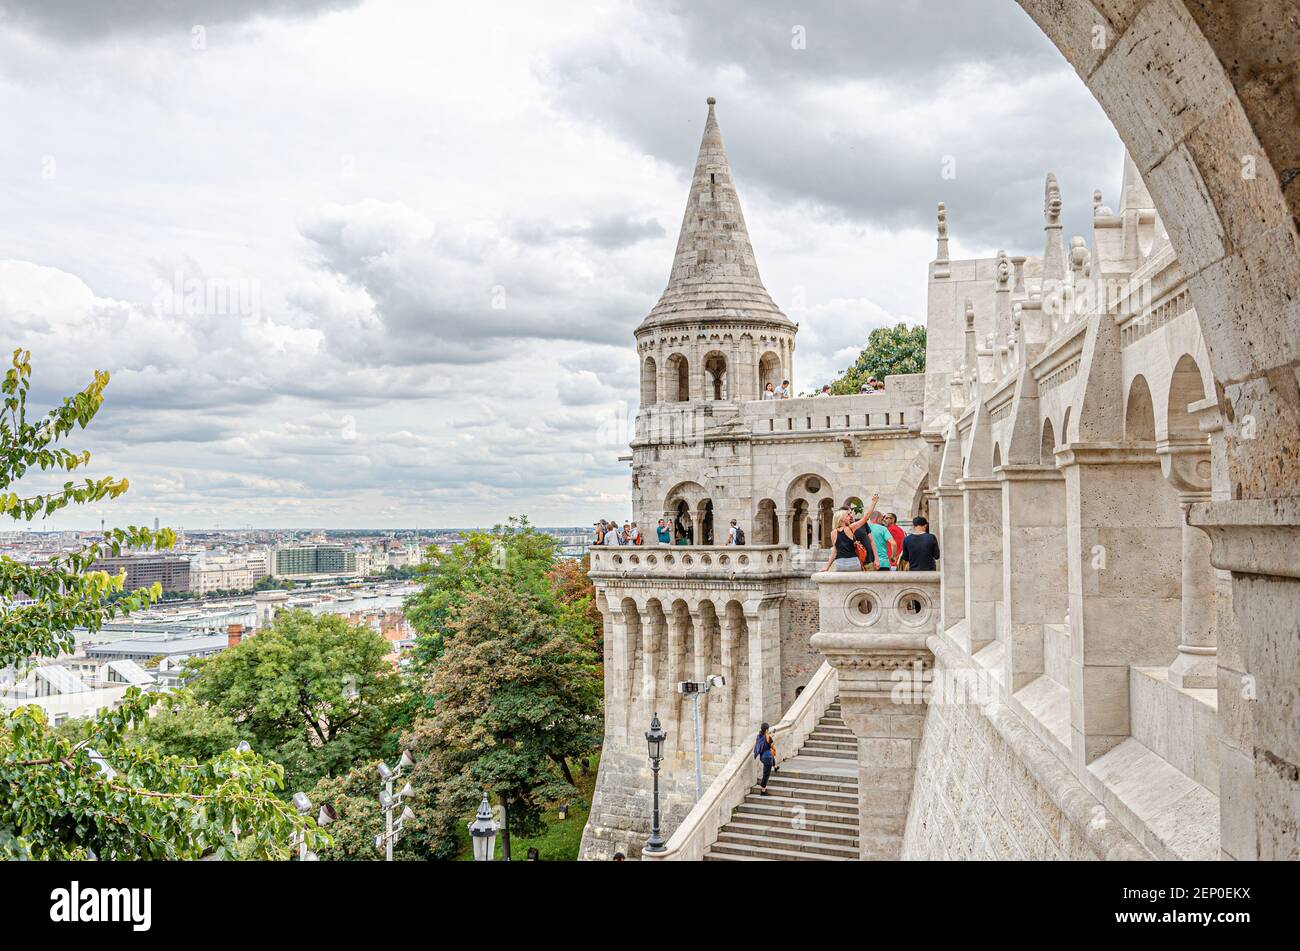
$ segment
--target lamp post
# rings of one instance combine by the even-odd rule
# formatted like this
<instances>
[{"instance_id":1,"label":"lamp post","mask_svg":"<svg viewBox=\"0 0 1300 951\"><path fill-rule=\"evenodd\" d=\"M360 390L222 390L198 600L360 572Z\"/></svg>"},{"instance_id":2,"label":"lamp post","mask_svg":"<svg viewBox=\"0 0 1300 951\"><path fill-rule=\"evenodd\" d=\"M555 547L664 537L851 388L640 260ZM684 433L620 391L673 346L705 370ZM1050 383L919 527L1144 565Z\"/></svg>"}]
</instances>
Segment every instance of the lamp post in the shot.
<instances>
[{"instance_id":1,"label":"lamp post","mask_svg":"<svg viewBox=\"0 0 1300 951\"><path fill-rule=\"evenodd\" d=\"M660 822L659 787L659 773L663 752L663 747L666 736L655 711L650 728L645 735L648 747L648 753L651 764L653 779L653 797L651 834L644 847L646 852L657 853L667 850L665 841L661 833Z\"/></svg>"},{"instance_id":2,"label":"lamp post","mask_svg":"<svg viewBox=\"0 0 1300 951\"><path fill-rule=\"evenodd\" d=\"M474 861L493 861L495 854L495 844L499 827L494 819L487 793L485 792L475 819L467 824L472 840Z\"/></svg>"},{"instance_id":3,"label":"lamp post","mask_svg":"<svg viewBox=\"0 0 1300 951\"><path fill-rule=\"evenodd\" d=\"M695 752L695 799L697 803L702 796L703 787L702 778L702 762L700 708L700 698L708 693L712 688L725 686L726 682L724 675L710 675L702 682L678 682L677 689L680 694L691 696L693 704Z\"/></svg>"},{"instance_id":4,"label":"lamp post","mask_svg":"<svg viewBox=\"0 0 1300 951\"><path fill-rule=\"evenodd\" d=\"M385 831L374 838L376 848L385 851L385 861L393 862L393 844L401 832L405 822L414 818L414 812L403 802L413 795L413 789L408 782L395 796L393 792L394 781L402 775L403 771L414 764L409 752L404 751L396 767L390 767L382 761L377 768L382 784L379 800L385 815ZM401 811L395 823L393 813L401 805Z\"/></svg>"},{"instance_id":5,"label":"lamp post","mask_svg":"<svg viewBox=\"0 0 1300 951\"><path fill-rule=\"evenodd\" d=\"M305 832L295 834L295 841L298 851L298 857L300 861L318 861L316 853L308 852ZM296 792L292 798L293 803L299 815L305 816L311 812L313 805L308 796L302 792ZM317 824L322 827L329 825L338 817L334 808L328 803L322 805L318 813Z\"/></svg>"}]
</instances>

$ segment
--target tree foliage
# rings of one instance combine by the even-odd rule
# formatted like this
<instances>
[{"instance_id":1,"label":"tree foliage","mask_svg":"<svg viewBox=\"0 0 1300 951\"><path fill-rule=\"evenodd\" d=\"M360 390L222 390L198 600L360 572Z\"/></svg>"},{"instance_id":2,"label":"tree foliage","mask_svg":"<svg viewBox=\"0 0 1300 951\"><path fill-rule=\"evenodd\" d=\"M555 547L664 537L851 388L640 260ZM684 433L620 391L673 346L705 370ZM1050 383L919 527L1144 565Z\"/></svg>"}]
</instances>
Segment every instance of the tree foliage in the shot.
<instances>
[{"instance_id":1,"label":"tree foliage","mask_svg":"<svg viewBox=\"0 0 1300 951\"><path fill-rule=\"evenodd\" d=\"M53 729L39 705L22 706L0 718L0 856L51 859L195 858L208 853L231 854L242 829L241 854L265 858L286 856L291 835L305 834L310 848L328 840L275 794L283 785L283 770L255 754L229 750L200 764L127 740L128 729L144 722L156 696L131 688L118 708L104 711L74 731ZM77 627L94 633L108 620L149 604L161 594L159 587L123 593L125 572L112 576L92 568L97 558L129 548L168 548L175 542L172 531L132 527L107 531L102 541L40 564L22 564L0 555L0 667L73 649ZM59 490L21 494L15 486L32 470L73 472L90 464L90 453L67 450L58 443L91 422L102 405L109 375L98 371L87 387L44 415L29 417L27 402L31 384L30 352L19 349L0 387L0 510L21 522L46 517L69 506L116 498L128 489L127 480L110 477L64 482Z\"/></svg>"},{"instance_id":2,"label":"tree foliage","mask_svg":"<svg viewBox=\"0 0 1300 951\"><path fill-rule=\"evenodd\" d=\"M546 574L554 567L559 544L555 539L533 528L525 516L511 516L505 525L498 525L490 532L473 531L446 553L431 546L421 572L426 577L420 591L406 599L405 608L406 617L419 634L416 647L416 659L422 665L429 665L440 653L451 626L454 613L470 594L494 583L504 576L513 587L540 595L548 595L551 587Z\"/></svg>"},{"instance_id":3,"label":"tree foliage","mask_svg":"<svg viewBox=\"0 0 1300 951\"><path fill-rule=\"evenodd\" d=\"M454 610L444 645L425 690L432 699L432 713L419 721L404 741L417 757L412 780L438 791L435 801L428 803L434 828L446 829L474 810L485 789L506 805L510 832L533 836L541 831L544 805L576 796L565 758L589 754L600 743L602 690L593 649L561 624L550 598L516 588L508 577L501 577L466 595Z\"/></svg>"},{"instance_id":4,"label":"tree foliage","mask_svg":"<svg viewBox=\"0 0 1300 951\"><path fill-rule=\"evenodd\" d=\"M875 328L870 332L866 348L862 350L854 364L842 371L839 377L831 383L832 395L844 395L856 393L873 378L883 382L887 375L921 373L925 371L926 327L922 325L911 327L901 322L895 326Z\"/></svg>"},{"instance_id":5,"label":"tree foliage","mask_svg":"<svg viewBox=\"0 0 1300 951\"><path fill-rule=\"evenodd\" d=\"M389 643L377 633L335 614L315 615L305 609L278 612L272 626L195 666L197 675L190 688L195 698L213 712L228 717L255 748L284 766L290 789L307 789L323 776L337 776L356 764L384 754L394 741L393 730L409 700L400 675L389 659Z\"/></svg>"}]
</instances>

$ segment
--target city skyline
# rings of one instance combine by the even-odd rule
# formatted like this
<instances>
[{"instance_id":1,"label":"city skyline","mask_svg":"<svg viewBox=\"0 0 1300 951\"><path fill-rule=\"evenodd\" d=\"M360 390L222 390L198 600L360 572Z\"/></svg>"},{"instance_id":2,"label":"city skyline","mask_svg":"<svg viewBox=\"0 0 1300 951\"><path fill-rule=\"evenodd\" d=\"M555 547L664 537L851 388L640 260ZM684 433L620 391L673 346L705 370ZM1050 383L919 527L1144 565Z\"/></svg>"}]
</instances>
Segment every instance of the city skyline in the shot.
<instances>
[{"instance_id":1,"label":"city skyline","mask_svg":"<svg viewBox=\"0 0 1300 951\"><path fill-rule=\"evenodd\" d=\"M0 84L15 132L0 149L11 202L0 238L0 311L14 344L33 350L34 402L44 406L86 384L95 368L114 374L94 427L69 443L95 453L91 474L129 477L133 490L116 502L39 522L40 529L96 529L100 523L315 528L492 525L517 512L547 526L629 517L625 455L638 388L632 332L663 288L708 94L718 97L764 279L776 301L800 326L795 385L804 389L827 380L856 356L872 326L925 319L920 279L934 251L934 202L947 202L954 258L994 252L994 210L1029 234L1041 213L1043 170L1055 169L1067 199L1066 234L1081 232L1093 188L1115 199L1123 154L1117 135L1080 81L1023 12L1008 5L949 4L903 17L884 4L849 30L828 3L793 18L758 3L717 36L709 3L660 14L637 4L466 12L451 32L435 13L412 3L370 1L240 5L230 14L196 3L169 18L145 8L100 22L94 10L11 3L0 36ZM938 33L918 19L944 18Z\"/></svg>"}]
</instances>

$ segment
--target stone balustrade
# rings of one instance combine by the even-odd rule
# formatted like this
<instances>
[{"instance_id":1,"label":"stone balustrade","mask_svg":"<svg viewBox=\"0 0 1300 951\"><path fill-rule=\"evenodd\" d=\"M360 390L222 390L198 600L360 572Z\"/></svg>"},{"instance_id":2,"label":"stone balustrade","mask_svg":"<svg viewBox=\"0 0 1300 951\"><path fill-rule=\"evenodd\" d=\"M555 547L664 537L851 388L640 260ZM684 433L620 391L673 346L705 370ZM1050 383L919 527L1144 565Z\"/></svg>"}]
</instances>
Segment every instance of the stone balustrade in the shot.
<instances>
[{"instance_id":1,"label":"stone balustrade","mask_svg":"<svg viewBox=\"0 0 1300 951\"><path fill-rule=\"evenodd\" d=\"M729 581L741 577L758 579L772 577L784 577L800 569L787 546L774 545L716 546L672 546L655 544L646 546L595 547L589 550L591 566L590 574L593 579L617 579L692 578Z\"/></svg>"},{"instance_id":2,"label":"stone balustrade","mask_svg":"<svg viewBox=\"0 0 1300 951\"><path fill-rule=\"evenodd\" d=\"M706 850L717 838L719 829L731 819L732 814L759 779L761 765L753 755L753 737L747 737L729 759L720 772L672 835L662 853L641 852L643 861L701 861ZM824 662L807 686L772 730L777 749L799 750L838 695L838 679L836 669Z\"/></svg>"}]
</instances>

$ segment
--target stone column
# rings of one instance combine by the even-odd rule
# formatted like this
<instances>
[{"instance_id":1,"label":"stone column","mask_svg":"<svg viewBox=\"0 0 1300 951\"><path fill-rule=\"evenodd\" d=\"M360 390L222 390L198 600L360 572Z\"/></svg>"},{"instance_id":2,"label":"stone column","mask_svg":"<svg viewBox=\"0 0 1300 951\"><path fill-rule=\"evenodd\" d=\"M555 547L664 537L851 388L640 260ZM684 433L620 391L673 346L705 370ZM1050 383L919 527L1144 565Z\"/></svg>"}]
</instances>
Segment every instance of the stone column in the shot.
<instances>
[{"instance_id":1,"label":"stone column","mask_svg":"<svg viewBox=\"0 0 1300 951\"><path fill-rule=\"evenodd\" d=\"M668 732L679 758L691 744L684 739L682 730L684 705L681 695L676 689L676 683L686 679L686 644L689 616L679 616L678 612L670 609L666 614L669 634L667 696L665 705L666 721L663 728Z\"/></svg>"},{"instance_id":2,"label":"stone column","mask_svg":"<svg viewBox=\"0 0 1300 951\"><path fill-rule=\"evenodd\" d=\"M710 625L705 623L704 615L697 606L691 613L691 620L694 633L694 648L691 660L691 681L702 682L712 672L710 670L714 632ZM703 747L707 749L710 698L707 694L699 703L700 717L701 740ZM689 727L693 730L693 720Z\"/></svg>"},{"instance_id":3,"label":"stone column","mask_svg":"<svg viewBox=\"0 0 1300 951\"><path fill-rule=\"evenodd\" d=\"M782 509L776 511L778 527L778 535L777 544L784 546L788 546L792 544L791 519L791 514L789 510Z\"/></svg>"},{"instance_id":4,"label":"stone column","mask_svg":"<svg viewBox=\"0 0 1300 951\"><path fill-rule=\"evenodd\" d=\"M926 688L932 678L934 661L923 632L900 634L822 633L816 634L811 642L837 670L842 717L857 738L859 789L859 859L864 860L899 860L914 780L915 764L923 733L926 710ZM897 671L908 674L900 681Z\"/></svg>"},{"instance_id":5,"label":"stone column","mask_svg":"<svg viewBox=\"0 0 1300 951\"><path fill-rule=\"evenodd\" d=\"M608 730L617 745L625 747L628 741L627 721L628 715L630 675L633 653L629 640L629 624L619 601L611 600L609 604L610 637L606 642L606 676L613 681L611 689L607 690L607 704L605 712Z\"/></svg>"},{"instance_id":6,"label":"stone column","mask_svg":"<svg viewBox=\"0 0 1300 951\"><path fill-rule=\"evenodd\" d=\"M995 640L1001 640L1001 610L1003 559L1002 514L1002 483L995 479L964 478L959 483L964 496L964 542L966 567L965 590L965 614L968 624L970 653L974 654Z\"/></svg>"},{"instance_id":7,"label":"stone column","mask_svg":"<svg viewBox=\"0 0 1300 951\"><path fill-rule=\"evenodd\" d=\"M642 702L640 721L648 725L657 708L658 698L657 694L660 654L663 644L662 620L655 612L647 610L642 620L642 684L641 688Z\"/></svg>"},{"instance_id":8,"label":"stone column","mask_svg":"<svg viewBox=\"0 0 1300 951\"><path fill-rule=\"evenodd\" d=\"M778 723L782 712L780 689L780 626L781 598L769 598L762 601L755 612L751 612L747 606L745 617L748 634L750 685L750 703L749 718L755 729L760 722Z\"/></svg>"},{"instance_id":9,"label":"stone column","mask_svg":"<svg viewBox=\"0 0 1300 951\"><path fill-rule=\"evenodd\" d=\"M1013 693L1044 673L1045 626L1063 623L1068 600L1066 561L1065 481L1055 466L1019 465L1002 467L998 474L1003 486L1003 536L1006 545L1002 576L1002 606L1008 638L1003 681Z\"/></svg>"},{"instance_id":10,"label":"stone column","mask_svg":"<svg viewBox=\"0 0 1300 951\"><path fill-rule=\"evenodd\" d=\"M1071 641L1070 671L1072 758L1078 772L1129 736L1129 666L1167 666L1176 656L1181 615L1181 513L1152 448L1124 443L1071 443L1056 454L1065 477Z\"/></svg>"},{"instance_id":11,"label":"stone column","mask_svg":"<svg viewBox=\"0 0 1300 951\"><path fill-rule=\"evenodd\" d=\"M939 525L936 533L941 549L940 567L941 581L941 628L946 631L965 618L965 510L963 493L957 487L941 486L935 489Z\"/></svg>"},{"instance_id":12,"label":"stone column","mask_svg":"<svg viewBox=\"0 0 1300 951\"><path fill-rule=\"evenodd\" d=\"M1208 535L1188 522L1191 506L1210 500L1210 455L1208 443L1201 441L1189 445L1163 444L1158 450L1164 475L1178 492L1179 505L1183 514L1181 531L1182 583L1181 638L1177 655L1169 669L1169 681L1177 687L1213 689L1217 684L1217 628L1214 569L1211 564L1211 544Z\"/></svg>"},{"instance_id":13,"label":"stone column","mask_svg":"<svg viewBox=\"0 0 1300 951\"><path fill-rule=\"evenodd\" d=\"M1297 727L1296 672L1300 667L1300 643L1295 634L1300 608L1300 498L1217 500L1192 506L1191 523L1209 534L1213 545L1212 562L1216 568L1232 572L1233 629L1241 639L1248 673L1224 671L1219 693L1236 699L1233 707L1220 706L1221 734L1247 735L1250 748L1235 754L1250 772L1240 777L1238 768L1220 778L1223 792L1245 790L1245 797L1221 796L1221 824L1225 851L1238 859L1300 860L1300 828L1295 821L1300 797L1300 731ZM1238 725L1232 721L1243 716L1248 722Z\"/></svg>"},{"instance_id":14,"label":"stone column","mask_svg":"<svg viewBox=\"0 0 1300 951\"><path fill-rule=\"evenodd\" d=\"M740 640L740 622L729 612L725 612L720 619L721 629L721 672L727 681L721 696L722 708L721 723L717 731L724 755L734 747L735 727L736 693L738 686L736 679L736 650Z\"/></svg>"}]
</instances>

